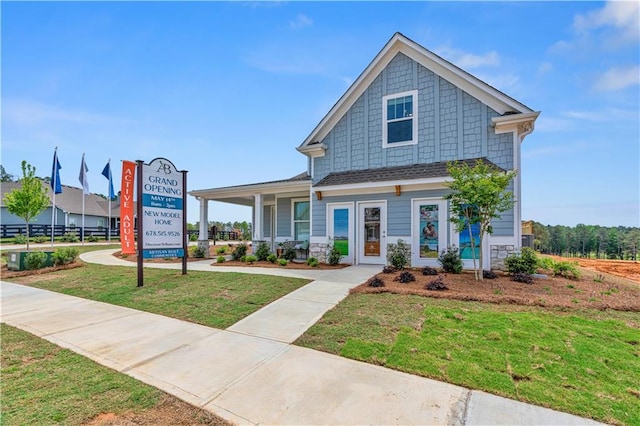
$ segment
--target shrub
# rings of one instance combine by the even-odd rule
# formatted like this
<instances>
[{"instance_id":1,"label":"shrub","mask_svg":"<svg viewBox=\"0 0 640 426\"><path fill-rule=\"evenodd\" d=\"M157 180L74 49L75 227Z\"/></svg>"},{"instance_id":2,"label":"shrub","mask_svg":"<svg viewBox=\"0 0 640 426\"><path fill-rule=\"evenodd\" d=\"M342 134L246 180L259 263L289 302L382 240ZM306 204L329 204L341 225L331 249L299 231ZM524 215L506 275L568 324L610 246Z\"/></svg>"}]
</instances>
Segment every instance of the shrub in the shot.
<instances>
[{"instance_id":1,"label":"shrub","mask_svg":"<svg viewBox=\"0 0 640 426\"><path fill-rule=\"evenodd\" d=\"M277 260L277 258L276 254L272 253L267 256L267 259L270 263L275 264Z\"/></svg>"},{"instance_id":2,"label":"shrub","mask_svg":"<svg viewBox=\"0 0 640 426\"><path fill-rule=\"evenodd\" d=\"M463 268L462 261L460 257L459 250L456 246L450 246L446 248L448 249L442 251L438 258L438 260L444 272L453 273L458 274L462 272Z\"/></svg>"},{"instance_id":3,"label":"shrub","mask_svg":"<svg viewBox=\"0 0 640 426\"><path fill-rule=\"evenodd\" d=\"M216 254L217 254L221 255L226 253L227 251L227 247L225 246L221 246L216 249Z\"/></svg>"},{"instance_id":4,"label":"shrub","mask_svg":"<svg viewBox=\"0 0 640 426\"><path fill-rule=\"evenodd\" d=\"M448 290L448 288L444 283L444 278L441 276L437 276L439 277L429 282L425 287L425 289L433 291L441 291Z\"/></svg>"},{"instance_id":5,"label":"shrub","mask_svg":"<svg viewBox=\"0 0 640 426\"><path fill-rule=\"evenodd\" d=\"M511 275L511 280L514 281L523 283L528 284L532 284L534 280L533 281L533 277L529 274L521 272L516 272Z\"/></svg>"},{"instance_id":6,"label":"shrub","mask_svg":"<svg viewBox=\"0 0 640 426\"><path fill-rule=\"evenodd\" d=\"M61 241L66 242L77 242L79 241L79 237L74 233L66 233L61 237Z\"/></svg>"},{"instance_id":7,"label":"shrub","mask_svg":"<svg viewBox=\"0 0 640 426\"><path fill-rule=\"evenodd\" d=\"M498 277L498 275L494 272L490 270L483 270L483 278L486 279L497 279Z\"/></svg>"},{"instance_id":8,"label":"shrub","mask_svg":"<svg viewBox=\"0 0 640 426\"><path fill-rule=\"evenodd\" d=\"M218 264L219 263L224 263L226 259L225 258L225 257L221 255L219 256L218 256L216 260Z\"/></svg>"},{"instance_id":9,"label":"shrub","mask_svg":"<svg viewBox=\"0 0 640 426\"><path fill-rule=\"evenodd\" d=\"M367 281L367 285L371 287L383 287L385 286L383 281L379 278L375 277L373 277Z\"/></svg>"},{"instance_id":10,"label":"shrub","mask_svg":"<svg viewBox=\"0 0 640 426\"><path fill-rule=\"evenodd\" d=\"M387 265L383 267L382 272L383 273L387 274L396 272L398 270L393 266L391 266Z\"/></svg>"},{"instance_id":11,"label":"shrub","mask_svg":"<svg viewBox=\"0 0 640 426\"><path fill-rule=\"evenodd\" d=\"M516 273L535 274L538 266L538 259L534 250L525 246L519 254L512 254L505 259L505 266L507 267L507 271L512 274Z\"/></svg>"},{"instance_id":12,"label":"shrub","mask_svg":"<svg viewBox=\"0 0 640 426\"><path fill-rule=\"evenodd\" d=\"M206 254L207 249L203 247L193 247L192 250L192 256L196 258L203 258L205 257L207 253Z\"/></svg>"},{"instance_id":13,"label":"shrub","mask_svg":"<svg viewBox=\"0 0 640 426\"><path fill-rule=\"evenodd\" d=\"M425 275L437 275L438 273L436 269L432 267L426 266L425 266L422 271L422 274Z\"/></svg>"},{"instance_id":14,"label":"shrub","mask_svg":"<svg viewBox=\"0 0 640 426\"><path fill-rule=\"evenodd\" d=\"M255 255L258 261L266 261L270 253L270 250L268 244L264 242L261 242L258 247L255 253Z\"/></svg>"},{"instance_id":15,"label":"shrub","mask_svg":"<svg viewBox=\"0 0 640 426\"><path fill-rule=\"evenodd\" d=\"M398 281L401 283L408 283L414 281L415 281L415 276L409 272L405 271L393 280Z\"/></svg>"},{"instance_id":16,"label":"shrub","mask_svg":"<svg viewBox=\"0 0 640 426\"><path fill-rule=\"evenodd\" d=\"M241 243L237 246L236 246L232 253L232 259L235 260L242 260L243 257L246 256L247 251L248 247L245 243Z\"/></svg>"},{"instance_id":17,"label":"shrub","mask_svg":"<svg viewBox=\"0 0 640 426\"><path fill-rule=\"evenodd\" d=\"M546 257L539 257L538 260L538 268L539 268L547 270L552 270L555 263L556 263L552 258Z\"/></svg>"},{"instance_id":18,"label":"shrub","mask_svg":"<svg viewBox=\"0 0 640 426\"><path fill-rule=\"evenodd\" d=\"M329 244L328 248L327 263L331 265L337 265L341 262L340 261L343 256L341 252L336 248L332 241Z\"/></svg>"},{"instance_id":19,"label":"shrub","mask_svg":"<svg viewBox=\"0 0 640 426\"><path fill-rule=\"evenodd\" d=\"M282 266L287 266L288 262L286 259L279 259L278 262L279 265Z\"/></svg>"},{"instance_id":20,"label":"shrub","mask_svg":"<svg viewBox=\"0 0 640 426\"><path fill-rule=\"evenodd\" d=\"M554 275L559 275L565 278L572 279L579 279L581 274L578 269L577 264L572 262L566 261L562 261L560 262L555 262L552 268Z\"/></svg>"},{"instance_id":21,"label":"shrub","mask_svg":"<svg viewBox=\"0 0 640 426\"><path fill-rule=\"evenodd\" d=\"M239 260L241 262L245 263L247 258L247 255L242 256Z\"/></svg>"},{"instance_id":22,"label":"shrub","mask_svg":"<svg viewBox=\"0 0 640 426\"><path fill-rule=\"evenodd\" d=\"M14 244L26 244L27 242L27 238L26 236L21 234L17 234L14 238Z\"/></svg>"},{"instance_id":23,"label":"shrub","mask_svg":"<svg viewBox=\"0 0 640 426\"><path fill-rule=\"evenodd\" d=\"M258 260L257 256L253 255L247 255L245 258L245 262L252 264Z\"/></svg>"},{"instance_id":24,"label":"shrub","mask_svg":"<svg viewBox=\"0 0 640 426\"><path fill-rule=\"evenodd\" d=\"M311 257L307 259L307 265L313 267L317 267L319 263L317 258L313 257Z\"/></svg>"},{"instance_id":25,"label":"shrub","mask_svg":"<svg viewBox=\"0 0 640 426\"><path fill-rule=\"evenodd\" d=\"M33 240L35 243L39 243L39 244L43 243L47 241L47 238L44 236L37 236L33 238Z\"/></svg>"},{"instance_id":26,"label":"shrub","mask_svg":"<svg viewBox=\"0 0 640 426\"><path fill-rule=\"evenodd\" d=\"M28 253L25 257L24 261L27 269L30 270L40 269L44 267L47 257L46 253L39 251L34 251Z\"/></svg>"},{"instance_id":27,"label":"shrub","mask_svg":"<svg viewBox=\"0 0 640 426\"><path fill-rule=\"evenodd\" d=\"M79 254L78 249L71 247L61 247L56 249L52 255L54 265L64 265L69 264L76 260Z\"/></svg>"},{"instance_id":28,"label":"shrub","mask_svg":"<svg viewBox=\"0 0 640 426\"><path fill-rule=\"evenodd\" d=\"M410 248L402 239L398 239L397 244L390 244L388 249L387 256L387 261L393 266L400 270L405 268L409 262L410 254Z\"/></svg>"},{"instance_id":29,"label":"shrub","mask_svg":"<svg viewBox=\"0 0 640 426\"><path fill-rule=\"evenodd\" d=\"M98 241L98 237L97 237L92 234L88 236L87 239L88 242L96 242Z\"/></svg>"},{"instance_id":30,"label":"shrub","mask_svg":"<svg viewBox=\"0 0 640 426\"><path fill-rule=\"evenodd\" d=\"M296 257L296 250L292 247L287 247L284 251L282 255L282 258L288 261L293 261Z\"/></svg>"}]
</instances>

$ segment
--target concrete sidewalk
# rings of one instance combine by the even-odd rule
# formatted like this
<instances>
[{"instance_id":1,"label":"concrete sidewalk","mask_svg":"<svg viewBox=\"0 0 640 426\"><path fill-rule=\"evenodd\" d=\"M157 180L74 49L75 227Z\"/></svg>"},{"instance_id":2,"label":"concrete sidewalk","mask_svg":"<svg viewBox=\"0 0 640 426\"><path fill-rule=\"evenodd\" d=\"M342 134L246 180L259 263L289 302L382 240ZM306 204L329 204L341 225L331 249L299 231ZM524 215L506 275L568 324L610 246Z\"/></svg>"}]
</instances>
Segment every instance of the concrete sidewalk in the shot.
<instances>
[{"instance_id":1,"label":"concrete sidewalk","mask_svg":"<svg viewBox=\"0 0 640 426\"><path fill-rule=\"evenodd\" d=\"M343 281L316 281L275 302L225 330L214 329L157 315L5 282L0 283L1 321L32 333L161 389L192 404L209 410L231 421L243 424L540 424L584 425L597 423L582 418L391 370L288 344L314 320L302 306L306 304L333 305L355 280L368 273L367 269L347 268L342 276ZM286 330L281 330L289 320L297 325ZM301 318L296 319L295 312L301 312Z\"/></svg>"}]
</instances>

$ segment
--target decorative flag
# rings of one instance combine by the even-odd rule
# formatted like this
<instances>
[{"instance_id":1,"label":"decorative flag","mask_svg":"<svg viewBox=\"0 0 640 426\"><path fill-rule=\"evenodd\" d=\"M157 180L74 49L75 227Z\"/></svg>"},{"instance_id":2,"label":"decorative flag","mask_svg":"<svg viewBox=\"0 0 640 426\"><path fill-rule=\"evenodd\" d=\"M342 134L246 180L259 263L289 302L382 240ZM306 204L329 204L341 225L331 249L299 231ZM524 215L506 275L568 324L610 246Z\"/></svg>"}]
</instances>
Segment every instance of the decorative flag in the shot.
<instances>
[{"instance_id":1,"label":"decorative flag","mask_svg":"<svg viewBox=\"0 0 640 426\"><path fill-rule=\"evenodd\" d=\"M59 171L61 168L57 155L57 148L54 152L54 156L53 161L51 179L50 184L54 194L62 193L62 189L61 184Z\"/></svg>"},{"instance_id":2,"label":"decorative flag","mask_svg":"<svg viewBox=\"0 0 640 426\"><path fill-rule=\"evenodd\" d=\"M102 172L103 176L108 179L109 183L109 195L108 193L109 200L114 200L115 198L114 190L113 186L112 175L110 167L110 161L109 161L104 168Z\"/></svg>"},{"instance_id":3,"label":"decorative flag","mask_svg":"<svg viewBox=\"0 0 640 426\"><path fill-rule=\"evenodd\" d=\"M79 180L83 188L83 194L85 195L90 195L89 188L87 174L89 170L85 162L84 154L83 153L81 167L79 176Z\"/></svg>"}]
</instances>

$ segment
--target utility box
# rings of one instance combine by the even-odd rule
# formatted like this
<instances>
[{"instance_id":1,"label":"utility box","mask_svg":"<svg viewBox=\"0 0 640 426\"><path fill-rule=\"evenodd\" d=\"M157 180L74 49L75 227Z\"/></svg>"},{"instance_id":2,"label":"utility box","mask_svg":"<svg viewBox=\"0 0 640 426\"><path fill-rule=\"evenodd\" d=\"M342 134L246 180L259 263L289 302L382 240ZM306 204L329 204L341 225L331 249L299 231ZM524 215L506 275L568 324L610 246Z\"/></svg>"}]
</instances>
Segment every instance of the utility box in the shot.
<instances>
[{"instance_id":1,"label":"utility box","mask_svg":"<svg viewBox=\"0 0 640 426\"><path fill-rule=\"evenodd\" d=\"M32 251L9 251L7 254L7 267L9 270L18 271L26 270L25 261L26 255ZM53 266L53 251L43 251L47 255L44 266L45 267Z\"/></svg>"}]
</instances>

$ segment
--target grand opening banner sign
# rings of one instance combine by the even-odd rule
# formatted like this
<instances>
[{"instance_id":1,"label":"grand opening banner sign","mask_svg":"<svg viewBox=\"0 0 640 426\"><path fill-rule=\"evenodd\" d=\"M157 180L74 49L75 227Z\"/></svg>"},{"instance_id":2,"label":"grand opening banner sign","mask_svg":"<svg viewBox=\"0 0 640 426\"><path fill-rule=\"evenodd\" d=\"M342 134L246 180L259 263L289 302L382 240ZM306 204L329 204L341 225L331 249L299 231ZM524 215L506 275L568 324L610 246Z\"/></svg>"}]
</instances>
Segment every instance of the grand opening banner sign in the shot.
<instances>
[{"instance_id":1,"label":"grand opening banner sign","mask_svg":"<svg viewBox=\"0 0 640 426\"><path fill-rule=\"evenodd\" d=\"M186 203L185 197L186 187L186 172L177 170L171 161L164 158L156 158L147 165L139 161L139 191L141 203L141 212L139 216L141 223L141 247L137 248L142 252L142 258L185 257L186 241L185 235L186 229L185 215Z\"/></svg>"}]
</instances>

